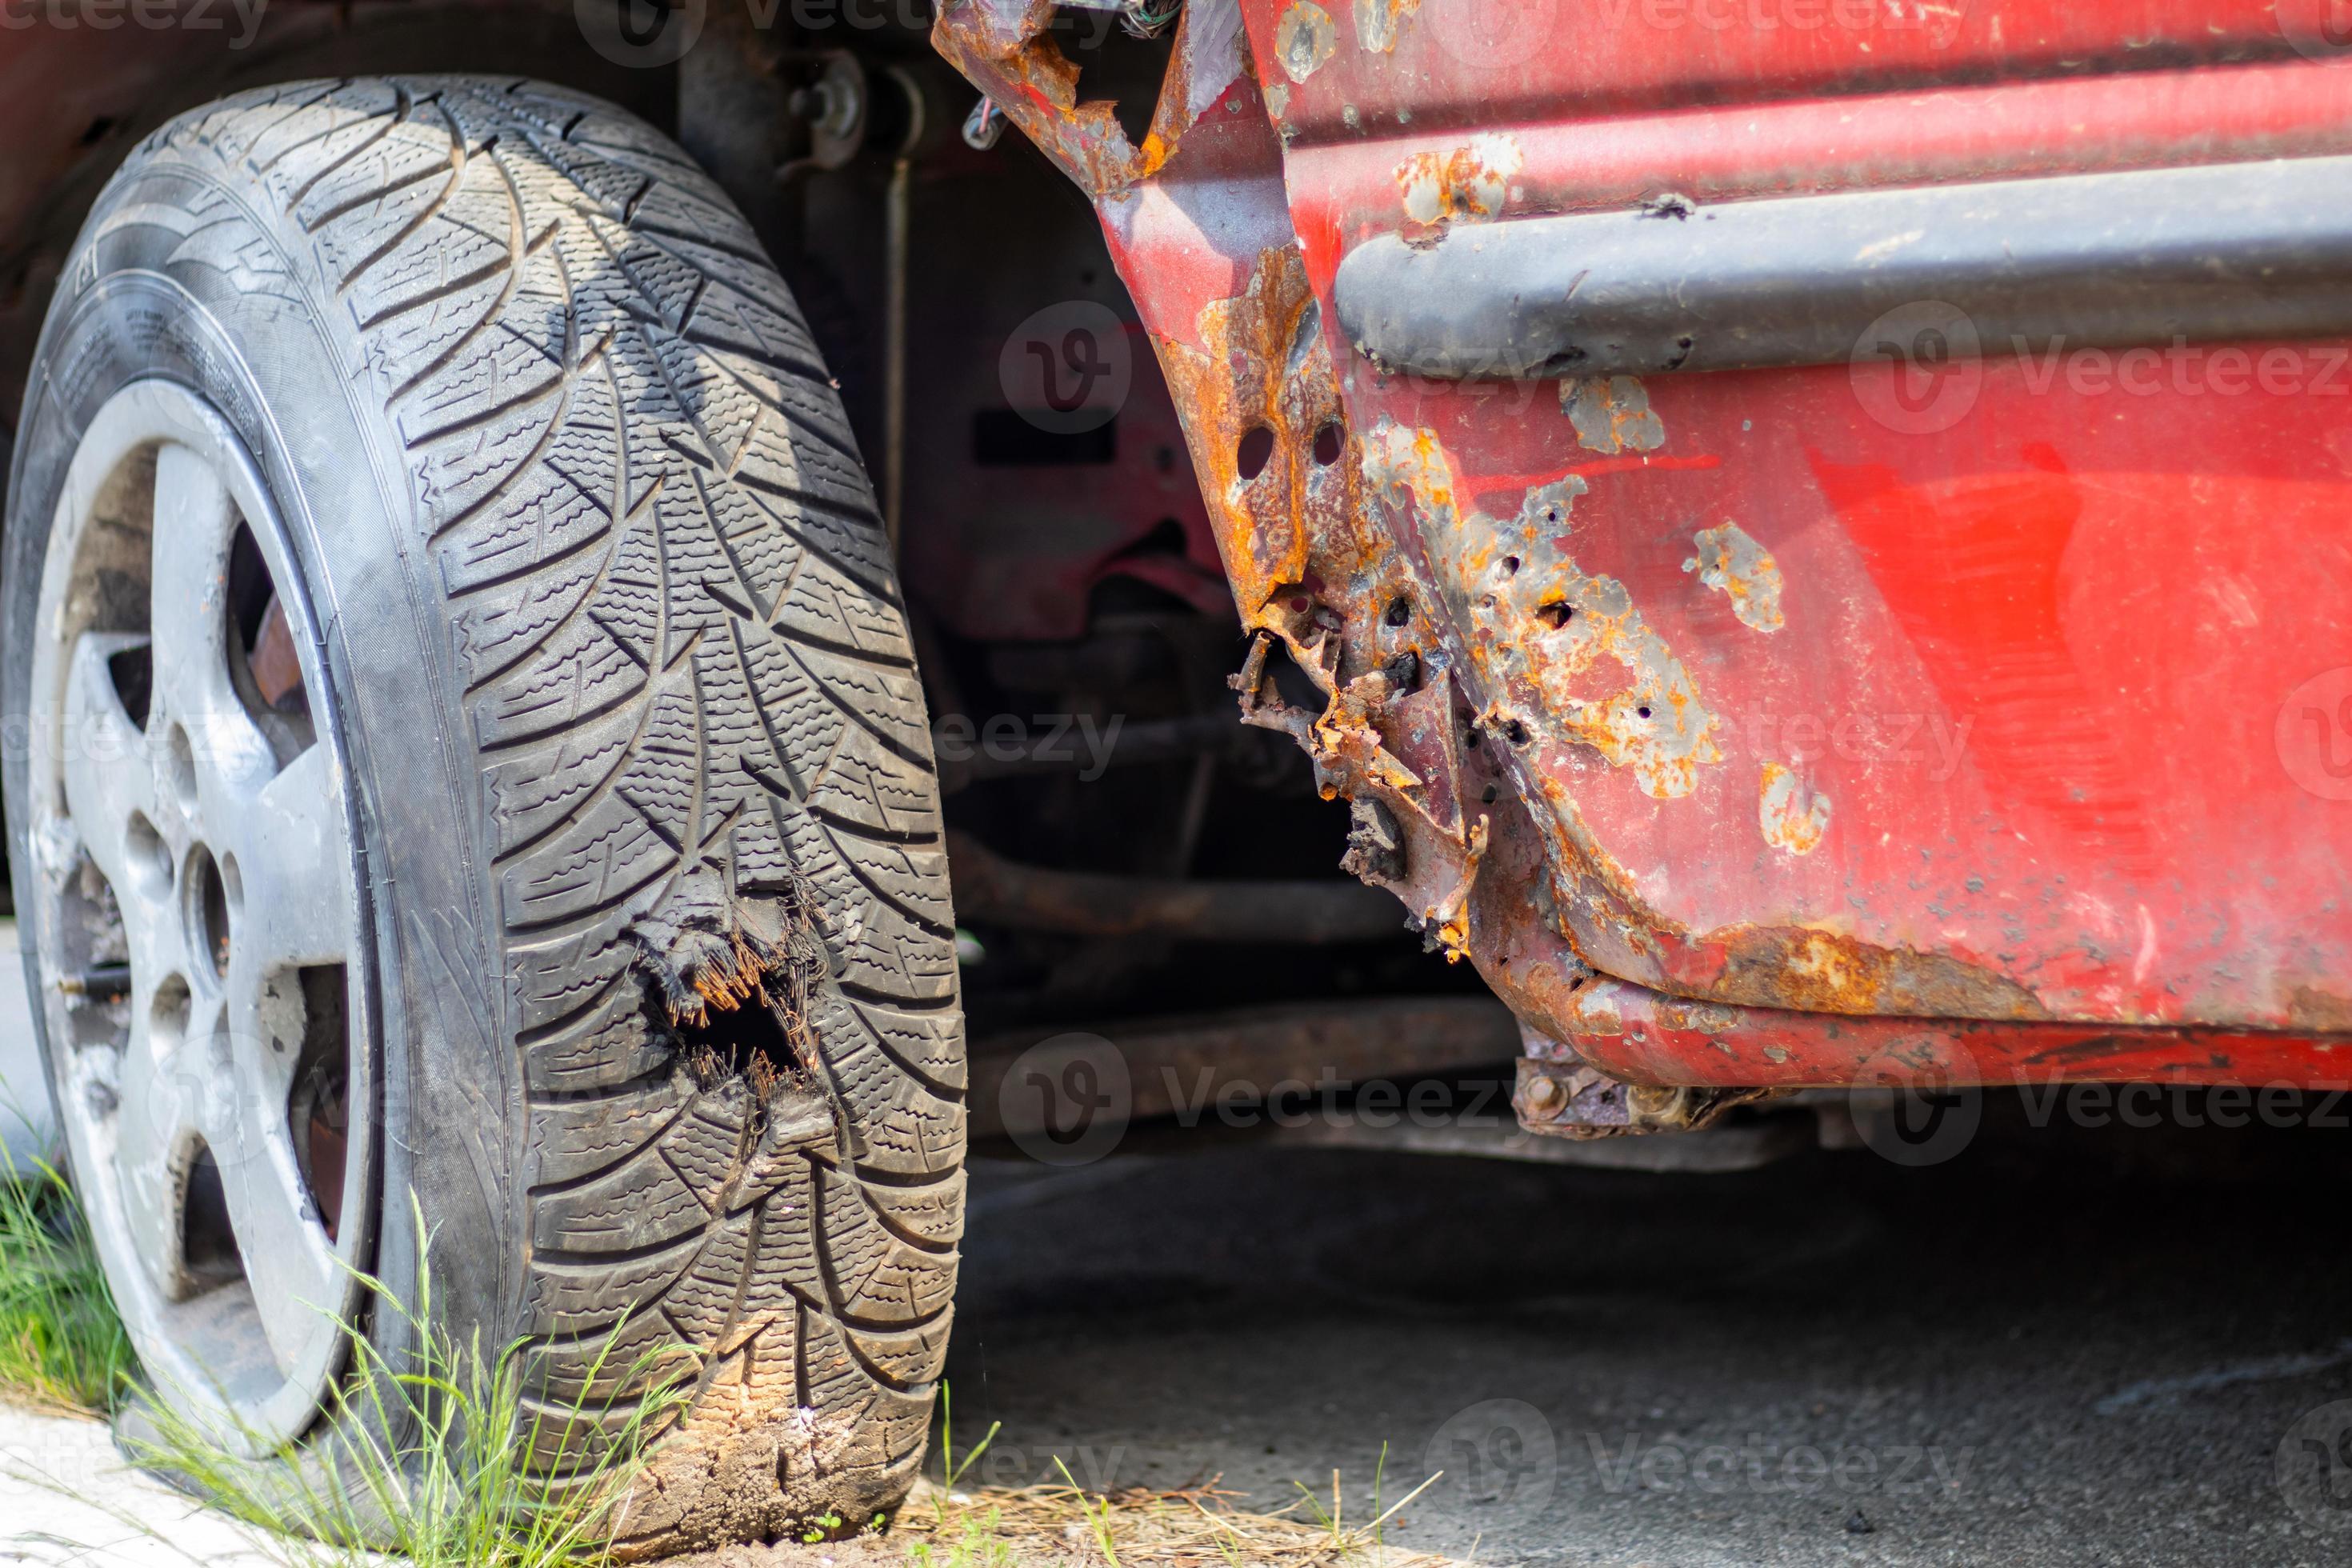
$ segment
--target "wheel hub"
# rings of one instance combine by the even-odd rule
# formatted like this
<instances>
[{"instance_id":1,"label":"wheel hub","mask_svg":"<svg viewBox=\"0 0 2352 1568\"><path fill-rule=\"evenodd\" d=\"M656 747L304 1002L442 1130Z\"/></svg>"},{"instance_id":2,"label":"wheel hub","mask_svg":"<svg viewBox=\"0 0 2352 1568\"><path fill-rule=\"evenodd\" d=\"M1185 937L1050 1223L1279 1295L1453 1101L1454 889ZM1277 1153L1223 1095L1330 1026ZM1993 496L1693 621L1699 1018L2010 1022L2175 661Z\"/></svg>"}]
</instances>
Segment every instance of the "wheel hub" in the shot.
<instances>
[{"instance_id":1,"label":"wheel hub","mask_svg":"<svg viewBox=\"0 0 2352 1568\"><path fill-rule=\"evenodd\" d=\"M79 1185L115 1297L159 1396L252 1448L299 1436L341 1369L373 1225L354 1222L373 1184L374 1092L367 1001L372 994L347 776L302 584L276 509L244 447L207 405L176 384L140 381L99 411L75 455L48 543L35 658L31 814L43 895L37 934L52 1078Z\"/></svg>"}]
</instances>

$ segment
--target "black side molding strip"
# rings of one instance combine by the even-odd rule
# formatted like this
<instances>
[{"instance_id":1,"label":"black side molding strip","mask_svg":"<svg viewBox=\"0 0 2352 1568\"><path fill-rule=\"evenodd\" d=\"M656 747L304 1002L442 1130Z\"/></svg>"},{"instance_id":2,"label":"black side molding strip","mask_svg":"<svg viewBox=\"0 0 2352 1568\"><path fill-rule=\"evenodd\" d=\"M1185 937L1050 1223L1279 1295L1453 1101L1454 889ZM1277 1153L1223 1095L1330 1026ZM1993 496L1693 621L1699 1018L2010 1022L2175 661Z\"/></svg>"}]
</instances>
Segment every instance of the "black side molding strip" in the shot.
<instances>
[{"instance_id":1,"label":"black side molding strip","mask_svg":"<svg viewBox=\"0 0 2352 1568\"><path fill-rule=\"evenodd\" d=\"M1433 245L1416 247L1391 235L1363 242L1342 259L1334 286L1339 322L1353 344L1384 370L1452 379L1759 368L1843 363L1858 353L1905 352L1917 326L1938 321L1954 354L2039 352L2051 343L2108 347L2352 333L2352 157L2334 156L1756 200L1675 211L1648 209L1458 225ZM1906 313L1903 345L1881 351L1861 341L1885 312L1922 301L1948 309Z\"/></svg>"}]
</instances>

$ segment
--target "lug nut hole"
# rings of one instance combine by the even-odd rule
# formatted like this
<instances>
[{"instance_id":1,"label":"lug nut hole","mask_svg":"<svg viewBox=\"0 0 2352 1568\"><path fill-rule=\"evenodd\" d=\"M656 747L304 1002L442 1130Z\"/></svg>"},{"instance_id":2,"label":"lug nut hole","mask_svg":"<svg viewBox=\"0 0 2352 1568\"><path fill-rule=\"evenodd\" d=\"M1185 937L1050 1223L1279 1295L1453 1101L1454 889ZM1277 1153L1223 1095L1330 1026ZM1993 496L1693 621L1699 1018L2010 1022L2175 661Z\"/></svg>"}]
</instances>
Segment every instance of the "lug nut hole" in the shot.
<instances>
[{"instance_id":1,"label":"lug nut hole","mask_svg":"<svg viewBox=\"0 0 2352 1568\"><path fill-rule=\"evenodd\" d=\"M217 977L226 978L230 965L232 921L229 887L209 849L200 845L192 853L189 868L189 925L192 942Z\"/></svg>"}]
</instances>

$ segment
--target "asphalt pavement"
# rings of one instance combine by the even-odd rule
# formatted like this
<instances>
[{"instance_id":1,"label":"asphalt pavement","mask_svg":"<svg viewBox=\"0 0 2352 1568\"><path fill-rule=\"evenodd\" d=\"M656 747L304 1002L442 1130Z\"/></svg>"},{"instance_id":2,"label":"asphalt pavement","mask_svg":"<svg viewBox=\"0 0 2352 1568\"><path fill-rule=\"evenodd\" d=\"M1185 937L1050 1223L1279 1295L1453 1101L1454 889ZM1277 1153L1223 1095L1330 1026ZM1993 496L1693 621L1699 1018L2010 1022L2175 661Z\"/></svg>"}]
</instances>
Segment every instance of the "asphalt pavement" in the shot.
<instances>
[{"instance_id":1,"label":"asphalt pavement","mask_svg":"<svg viewBox=\"0 0 2352 1568\"><path fill-rule=\"evenodd\" d=\"M964 1441L1002 1420L985 1479L1005 1484L1044 1479L1058 1455L1087 1483L1179 1485L1215 1476L1264 1508L1340 1483L1352 1519L1367 1519L1376 1470L1387 1501L1443 1469L1391 1541L1490 1563L2319 1563L2352 1561L2352 1290L2341 1131L2312 1126L2248 1130L2026 1128L1996 1107L1985 1135L1950 1160L1915 1169L1855 1148L1734 1174L1661 1175L1216 1141L1070 1169L979 1163L950 1375Z\"/></svg>"}]
</instances>

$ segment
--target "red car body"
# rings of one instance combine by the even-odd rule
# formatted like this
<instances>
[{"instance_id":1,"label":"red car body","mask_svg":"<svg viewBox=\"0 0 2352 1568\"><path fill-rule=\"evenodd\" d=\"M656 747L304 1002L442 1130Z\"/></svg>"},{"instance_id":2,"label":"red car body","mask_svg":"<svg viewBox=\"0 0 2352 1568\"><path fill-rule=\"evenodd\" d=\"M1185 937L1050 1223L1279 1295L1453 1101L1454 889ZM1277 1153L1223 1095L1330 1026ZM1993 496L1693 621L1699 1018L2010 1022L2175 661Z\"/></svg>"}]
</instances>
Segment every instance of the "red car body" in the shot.
<instances>
[{"instance_id":1,"label":"red car body","mask_svg":"<svg viewBox=\"0 0 2352 1568\"><path fill-rule=\"evenodd\" d=\"M1520 1013L1534 1055L1657 1086L1758 1086L2077 1079L2338 1083L2352 1035L2352 535L2342 521L2352 446L2345 327L2326 309L2251 342L2226 312L2174 332L2161 297L2119 330L2095 308L2134 257L2093 258L2072 281L2087 331L1984 331L1973 355L1939 327L1969 313L1933 297L1845 338L1850 351L1739 367L1705 334L1688 363L1635 375L1527 364L1445 319L1421 331L1462 351L1433 373L1384 360L1359 325L1395 302L1345 289L1350 257L1387 244L1388 271L1443 296L1475 268L1414 258L1510 245L1522 226L1614 214L1669 229L1706 271L1712 220L1809 198L1930 190L1929 222L2001 213L2027 182L2124 172L2329 173L2352 145L2352 79L2317 10L2224 1L1859 5L1825 0L1375 0L1193 3L1150 131L1139 146L1077 92L1043 5L956 0L938 22L937 44L1091 195L1177 398L1244 621L1320 678L1325 711L1286 713L1331 792L1381 803L1404 841L1383 878ZM1871 262L1868 244L1826 268L1824 289ZM1239 457L1256 428L1275 438L1254 473ZM2217 221L2206 262L2224 267L2235 240ZM1346 451L1318 462L1316 434L1336 423ZM2278 282L2261 269L2228 286L2242 300ZM1419 681L1383 673L1410 648ZM1457 363L1493 349L1501 374Z\"/></svg>"}]
</instances>

